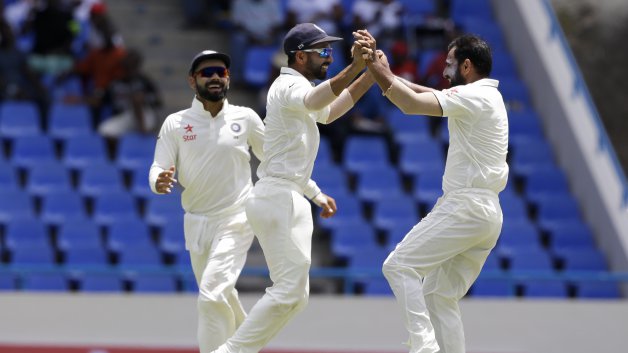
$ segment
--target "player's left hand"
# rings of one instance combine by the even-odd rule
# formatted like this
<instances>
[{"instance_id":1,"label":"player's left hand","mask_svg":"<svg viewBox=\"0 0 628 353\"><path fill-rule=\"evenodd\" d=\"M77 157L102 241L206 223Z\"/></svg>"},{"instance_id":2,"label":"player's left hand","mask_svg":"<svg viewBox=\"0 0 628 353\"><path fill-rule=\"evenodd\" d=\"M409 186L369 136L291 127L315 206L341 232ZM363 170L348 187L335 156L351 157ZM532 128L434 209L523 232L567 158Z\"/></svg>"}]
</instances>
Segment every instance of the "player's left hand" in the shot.
<instances>
[{"instance_id":1,"label":"player's left hand","mask_svg":"<svg viewBox=\"0 0 628 353\"><path fill-rule=\"evenodd\" d=\"M325 218L329 218L336 214L337 210L335 199L321 192L312 201L318 206L322 208L321 217Z\"/></svg>"}]
</instances>

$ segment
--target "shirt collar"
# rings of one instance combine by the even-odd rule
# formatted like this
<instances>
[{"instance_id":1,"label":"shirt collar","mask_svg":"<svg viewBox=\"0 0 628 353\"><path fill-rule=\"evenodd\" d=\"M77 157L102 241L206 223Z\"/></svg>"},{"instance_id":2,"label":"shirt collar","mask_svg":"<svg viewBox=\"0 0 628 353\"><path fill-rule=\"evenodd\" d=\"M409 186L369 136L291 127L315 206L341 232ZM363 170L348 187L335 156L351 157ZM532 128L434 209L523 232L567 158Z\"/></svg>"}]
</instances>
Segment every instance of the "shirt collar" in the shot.
<instances>
[{"instance_id":1,"label":"shirt collar","mask_svg":"<svg viewBox=\"0 0 628 353\"><path fill-rule=\"evenodd\" d=\"M191 106L191 110L203 116L206 116L211 118L212 116L209 112L205 110L202 102L194 96L193 101ZM216 116L217 117L219 116L229 108L229 104L227 99L225 99L223 103L223 107L222 108Z\"/></svg>"},{"instance_id":2,"label":"shirt collar","mask_svg":"<svg viewBox=\"0 0 628 353\"><path fill-rule=\"evenodd\" d=\"M280 72L281 75L286 75L299 76L307 80L307 78L301 74L301 73L296 70L289 67L281 67ZM311 81L308 80L312 86L315 86L315 83Z\"/></svg>"},{"instance_id":3,"label":"shirt collar","mask_svg":"<svg viewBox=\"0 0 628 353\"><path fill-rule=\"evenodd\" d=\"M497 88L499 84L499 81L494 79L487 78L483 78L472 83L473 84L475 84L483 86L487 86Z\"/></svg>"}]
</instances>

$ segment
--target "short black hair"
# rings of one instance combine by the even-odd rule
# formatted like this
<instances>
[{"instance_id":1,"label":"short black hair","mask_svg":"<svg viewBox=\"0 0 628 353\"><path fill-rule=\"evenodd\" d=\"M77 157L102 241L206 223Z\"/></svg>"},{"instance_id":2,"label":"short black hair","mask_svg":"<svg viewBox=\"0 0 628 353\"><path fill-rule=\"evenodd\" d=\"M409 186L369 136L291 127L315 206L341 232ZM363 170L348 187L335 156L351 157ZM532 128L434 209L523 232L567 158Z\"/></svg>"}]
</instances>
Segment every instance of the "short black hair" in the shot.
<instances>
[{"instance_id":1,"label":"short black hair","mask_svg":"<svg viewBox=\"0 0 628 353\"><path fill-rule=\"evenodd\" d=\"M478 36L470 34L465 34L454 39L448 46L448 51L455 47L454 56L460 65L465 59L469 59L476 69L477 73L483 77L487 77L490 75L492 68L492 56L491 49L487 42Z\"/></svg>"}]
</instances>

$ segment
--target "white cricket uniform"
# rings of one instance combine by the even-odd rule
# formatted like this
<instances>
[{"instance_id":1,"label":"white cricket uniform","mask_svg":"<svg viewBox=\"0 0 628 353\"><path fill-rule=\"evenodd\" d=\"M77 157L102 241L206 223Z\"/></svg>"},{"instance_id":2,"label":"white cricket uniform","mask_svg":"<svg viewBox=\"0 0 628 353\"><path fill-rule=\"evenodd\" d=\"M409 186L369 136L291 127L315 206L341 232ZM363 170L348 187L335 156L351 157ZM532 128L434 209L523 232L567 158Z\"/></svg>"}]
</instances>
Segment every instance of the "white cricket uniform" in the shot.
<instances>
[{"instance_id":1,"label":"white cricket uniform","mask_svg":"<svg viewBox=\"0 0 628 353\"><path fill-rule=\"evenodd\" d=\"M458 301L463 297L477 277L488 255L496 243L501 230L502 216L498 195L505 187L509 170L506 161L508 138L508 125L506 109L502 97L497 88L498 80L483 79L469 84L434 92L448 120L450 143L443 180L444 195L438 200L433 210L408 233L384 262L383 272L405 314L411 353L465 353L464 335Z\"/></svg>"},{"instance_id":2,"label":"white cricket uniform","mask_svg":"<svg viewBox=\"0 0 628 353\"><path fill-rule=\"evenodd\" d=\"M294 69L283 67L280 75L270 87L267 98L267 109L264 154L266 158L258 168L258 180L246 204L246 214L264 252L273 286L267 289L265 294L251 309L247 318L232 337L215 352L246 353L256 353L284 327L292 317L306 305L309 293L309 270L311 262L311 245L313 224L310 204L304 196L311 198L321 191L310 178L319 144L319 132L316 123L326 121L330 113L329 106L319 111L310 111L305 108L304 98L314 85Z\"/></svg>"},{"instance_id":3,"label":"white cricket uniform","mask_svg":"<svg viewBox=\"0 0 628 353\"><path fill-rule=\"evenodd\" d=\"M154 192L157 175L175 165L178 182L185 188L180 199L185 212L184 227L186 247L190 252L192 267L199 287L198 308L199 319L198 338L201 352L210 352L225 342L235 331L246 315L239 301L235 285L246 259L246 255L254 236L246 218L244 204L252 188L249 145L259 159L263 159L263 146L264 125L259 116L250 108L231 105L225 99L223 109L214 117L204 109L202 103L195 97L190 108L170 115L163 124L156 144L155 159L150 171L150 185Z\"/></svg>"}]
</instances>

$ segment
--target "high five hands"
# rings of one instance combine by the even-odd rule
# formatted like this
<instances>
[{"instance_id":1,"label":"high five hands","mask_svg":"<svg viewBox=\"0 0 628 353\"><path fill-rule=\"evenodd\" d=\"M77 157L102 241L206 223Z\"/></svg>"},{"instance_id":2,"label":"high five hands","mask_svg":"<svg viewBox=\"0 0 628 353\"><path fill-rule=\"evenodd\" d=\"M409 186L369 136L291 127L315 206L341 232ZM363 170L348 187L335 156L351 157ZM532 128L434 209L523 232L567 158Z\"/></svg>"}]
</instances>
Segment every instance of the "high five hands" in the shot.
<instances>
[{"instance_id":1,"label":"high five hands","mask_svg":"<svg viewBox=\"0 0 628 353\"><path fill-rule=\"evenodd\" d=\"M354 44L352 48L352 55L356 54L360 55L367 65L372 64L376 64L383 65L387 67L389 66L388 63L387 58L382 50L377 50L375 38L366 30L359 30L353 33L355 40Z\"/></svg>"}]
</instances>

